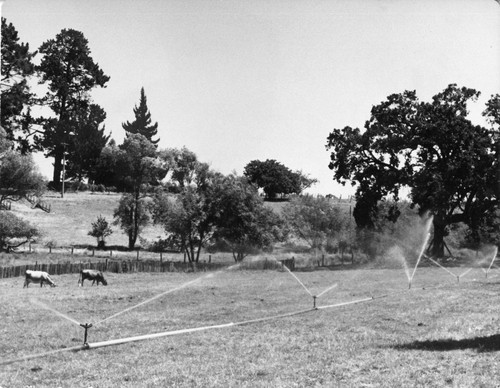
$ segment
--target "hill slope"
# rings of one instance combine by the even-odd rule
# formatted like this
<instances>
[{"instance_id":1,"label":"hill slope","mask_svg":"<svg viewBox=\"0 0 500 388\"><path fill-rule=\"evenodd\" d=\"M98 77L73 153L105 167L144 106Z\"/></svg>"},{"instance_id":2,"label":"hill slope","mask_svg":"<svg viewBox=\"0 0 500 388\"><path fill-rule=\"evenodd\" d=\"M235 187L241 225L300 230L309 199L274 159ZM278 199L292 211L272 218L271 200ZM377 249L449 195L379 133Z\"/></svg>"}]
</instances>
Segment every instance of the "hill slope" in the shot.
<instances>
[{"instance_id":1,"label":"hill slope","mask_svg":"<svg viewBox=\"0 0 500 388\"><path fill-rule=\"evenodd\" d=\"M102 215L109 223L113 223L113 213L118 205L121 194L92 194L88 192L72 193L66 193L64 199L52 191L44 196L43 200L51 205L51 213L47 213L39 209L32 209L28 202L24 201L11 204L15 214L35 225L42 231L43 235L38 243L45 243L51 240L59 246L82 245L95 245L97 240L87 234L91 229L91 223L96 221L98 216ZM107 245L113 245L128 246L128 238L117 225L112 225L113 234L106 239ZM145 229L141 236L149 240L157 239L161 235L165 235L159 226L150 226Z\"/></svg>"}]
</instances>

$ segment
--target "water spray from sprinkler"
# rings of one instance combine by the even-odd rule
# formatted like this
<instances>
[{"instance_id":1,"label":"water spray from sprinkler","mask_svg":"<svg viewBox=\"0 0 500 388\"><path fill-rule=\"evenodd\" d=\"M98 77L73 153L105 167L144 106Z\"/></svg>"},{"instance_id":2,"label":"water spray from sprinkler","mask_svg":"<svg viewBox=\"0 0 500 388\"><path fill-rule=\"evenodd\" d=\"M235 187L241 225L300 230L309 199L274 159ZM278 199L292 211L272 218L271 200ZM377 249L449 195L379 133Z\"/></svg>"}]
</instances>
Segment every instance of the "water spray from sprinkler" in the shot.
<instances>
[{"instance_id":1,"label":"water spray from sprinkler","mask_svg":"<svg viewBox=\"0 0 500 388\"><path fill-rule=\"evenodd\" d=\"M282 264L282 267L286 269L290 274L291 276L295 278L298 282L305 290L310 296L314 298L314 296L310 291L296 275L294 275L286 265Z\"/></svg>"},{"instance_id":2,"label":"water spray from sprinkler","mask_svg":"<svg viewBox=\"0 0 500 388\"><path fill-rule=\"evenodd\" d=\"M411 289L412 281L414 277L416 271L422 257L427 246L428 240L430 236L430 233L427 233L424 240L421 251L419 255L415 266L412 274L409 281L409 287L407 288Z\"/></svg>"},{"instance_id":3,"label":"water spray from sprinkler","mask_svg":"<svg viewBox=\"0 0 500 388\"><path fill-rule=\"evenodd\" d=\"M486 272L486 278L488 278L488 274L490 271L496 258L498 252L498 248L499 247L495 246L493 256L491 262L487 271Z\"/></svg>"}]
</instances>

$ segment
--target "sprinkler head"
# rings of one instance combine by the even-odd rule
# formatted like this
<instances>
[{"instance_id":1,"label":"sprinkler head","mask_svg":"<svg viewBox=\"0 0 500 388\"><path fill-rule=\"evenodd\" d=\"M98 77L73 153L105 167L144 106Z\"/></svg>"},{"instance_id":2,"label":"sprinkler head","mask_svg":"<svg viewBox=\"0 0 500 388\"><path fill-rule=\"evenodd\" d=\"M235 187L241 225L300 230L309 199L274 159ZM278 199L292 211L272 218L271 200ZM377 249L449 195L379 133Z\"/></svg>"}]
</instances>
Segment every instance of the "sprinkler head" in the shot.
<instances>
[{"instance_id":1,"label":"sprinkler head","mask_svg":"<svg viewBox=\"0 0 500 388\"><path fill-rule=\"evenodd\" d=\"M88 329L92 327L92 324L88 323L84 323L86 324L80 324L80 326L84 328L84 341L83 345L85 349L88 349L89 347L87 340L87 333Z\"/></svg>"}]
</instances>

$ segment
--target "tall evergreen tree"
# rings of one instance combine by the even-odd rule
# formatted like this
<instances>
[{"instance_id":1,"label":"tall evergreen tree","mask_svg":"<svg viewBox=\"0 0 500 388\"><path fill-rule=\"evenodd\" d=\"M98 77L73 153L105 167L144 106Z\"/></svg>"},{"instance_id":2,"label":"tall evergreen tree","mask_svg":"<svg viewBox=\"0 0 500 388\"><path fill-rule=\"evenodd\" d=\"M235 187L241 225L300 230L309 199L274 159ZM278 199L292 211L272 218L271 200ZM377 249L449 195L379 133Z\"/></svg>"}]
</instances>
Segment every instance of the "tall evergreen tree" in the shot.
<instances>
[{"instance_id":1,"label":"tall evergreen tree","mask_svg":"<svg viewBox=\"0 0 500 388\"><path fill-rule=\"evenodd\" d=\"M140 99L139 106L135 106L133 110L136 119L132 122L127 121L121 125L125 129L127 137L130 134L140 134L147 138L150 142L156 145L159 141L159 138L154 140L153 137L157 135L158 122L151 126L151 115L147 106L147 99L145 95L144 89L142 86Z\"/></svg>"},{"instance_id":2,"label":"tall evergreen tree","mask_svg":"<svg viewBox=\"0 0 500 388\"><path fill-rule=\"evenodd\" d=\"M34 102L27 80L34 74L35 68L32 60L37 52L30 52L29 44L20 42L18 32L12 23L7 23L6 19L2 17L1 22L1 94L1 125L5 130L9 139L13 140L17 140L19 148L25 151L29 148L27 139L30 126L22 124L29 122L25 119L29 117L29 108Z\"/></svg>"},{"instance_id":3,"label":"tall evergreen tree","mask_svg":"<svg viewBox=\"0 0 500 388\"><path fill-rule=\"evenodd\" d=\"M45 151L47 156L54 157L53 183L59 187L63 155L75 132L76 117L80 111L90 105L90 91L97 86L104 87L109 79L91 57L88 41L81 32L71 29L63 29L56 37L43 43L39 50L43 57L37 69L41 76L41 83L48 83L48 91L43 101L55 112L56 117L46 121L39 144Z\"/></svg>"},{"instance_id":4,"label":"tall evergreen tree","mask_svg":"<svg viewBox=\"0 0 500 388\"><path fill-rule=\"evenodd\" d=\"M95 176L101 152L109 140L110 135L105 135L105 126L102 124L106 117L105 111L98 104L91 104L88 108L83 110L76 116L75 123L75 131L68 146L68 150L71 155L66 173L70 177L74 177L81 181L85 176L93 180Z\"/></svg>"}]
</instances>

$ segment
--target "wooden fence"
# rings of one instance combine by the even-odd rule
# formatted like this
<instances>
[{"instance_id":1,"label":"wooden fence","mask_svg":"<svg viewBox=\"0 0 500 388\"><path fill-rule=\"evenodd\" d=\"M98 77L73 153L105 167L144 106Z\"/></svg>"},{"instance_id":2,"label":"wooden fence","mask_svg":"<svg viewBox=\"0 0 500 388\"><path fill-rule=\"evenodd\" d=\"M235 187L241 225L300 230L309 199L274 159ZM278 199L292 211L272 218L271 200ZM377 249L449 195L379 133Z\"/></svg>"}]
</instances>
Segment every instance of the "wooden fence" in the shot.
<instances>
[{"instance_id":1,"label":"wooden fence","mask_svg":"<svg viewBox=\"0 0 500 388\"><path fill-rule=\"evenodd\" d=\"M57 275L79 273L81 269L96 269L104 272L121 273L148 272L184 272L209 271L218 270L228 266L226 263L193 263L178 261L139 261L135 260L119 261L115 261L105 260L107 261L87 262L81 262L49 263L0 267L0 279L5 278L24 276L26 270L38 270L47 272L51 275Z\"/></svg>"}]
</instances>

